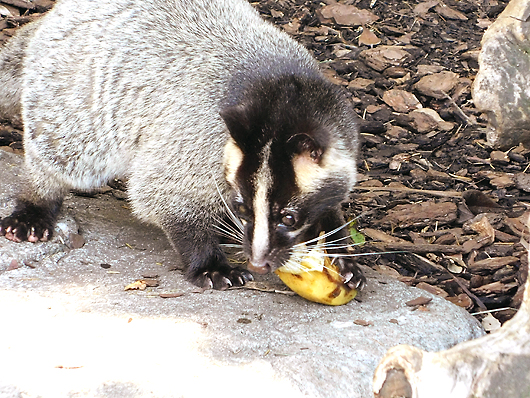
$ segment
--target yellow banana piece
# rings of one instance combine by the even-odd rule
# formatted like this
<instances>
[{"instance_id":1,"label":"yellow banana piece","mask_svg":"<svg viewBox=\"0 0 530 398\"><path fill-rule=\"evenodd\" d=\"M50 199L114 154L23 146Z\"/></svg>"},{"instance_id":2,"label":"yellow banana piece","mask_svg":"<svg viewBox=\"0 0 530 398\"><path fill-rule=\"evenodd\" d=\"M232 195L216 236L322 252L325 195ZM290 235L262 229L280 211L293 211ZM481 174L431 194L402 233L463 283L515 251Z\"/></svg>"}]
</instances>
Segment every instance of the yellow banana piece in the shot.
<instances>
[{"instance_id":1,"label":"yellow banana piece","mask_svg":"<svg viewBox=\"0 0 530 398\"><path fill-rule=\"evenodd\" d=\"M314 249L301 260L298 267L282 267L275 271L279 277L289 288L302 297L310 301L316 302L328 305L342 305L347 303L353 299L357 293L357 289L351 289L344 284L343 278L340 274L338 267L332 263L326 252L318 247Z\"/></svg>"}]
</instances>

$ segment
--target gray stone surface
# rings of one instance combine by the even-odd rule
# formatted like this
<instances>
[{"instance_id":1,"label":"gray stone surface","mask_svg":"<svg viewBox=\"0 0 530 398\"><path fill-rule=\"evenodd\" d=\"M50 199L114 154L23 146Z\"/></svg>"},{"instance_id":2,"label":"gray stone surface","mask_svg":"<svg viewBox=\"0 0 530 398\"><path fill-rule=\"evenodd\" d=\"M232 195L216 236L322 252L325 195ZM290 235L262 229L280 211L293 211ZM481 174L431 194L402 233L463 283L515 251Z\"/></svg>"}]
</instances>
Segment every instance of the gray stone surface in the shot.
<instances>
[{"instance_id":1,"label":"gray stone surface","mask_svg":"<svg viewBox=\"0 0 530 398\"><path fill-rule=\"evenodd\" d=\"M371 397L372 372L387 349L397 344L409 344L431 351L446 349L462 341L482 335L482 330L476 321L463 310L436 296L426 310L413 310L405 305L406 301L429 294L367 270L368 286L358 300L336 308L309 302L299 297L250 290L208 291L201 293L183 278L181 271L169 271L178 265L168 242L160 231L135 220L126 208L127 203L107 194L92 198L73 196L67 198L59 224L63 231L48 243L13 243L0 236L0 397L201 397L224 394L234 397ZM21 157L0 150L0 218L9 214L20 178ZM159 274L160 285L143 291L125 291L123 287L147 274ZM81 249L69 249L67 236L77 229L87 242ZM271 285L282 286L273 274L262 279ZM183 293L181 297L162 299L161 293ZM371 326L356 325L355 320L369 321ZM8 270L14 259L21 268ZM106 270L100 264L111 264Z\"/></svg>"},{"instance_id":2,"label":"gray stone surface","mask_svg":"<svg viewBox=\"0 0 530 398\"><path fill-rule=\"evenodd\" d=\"M496 20L485 33L482 40L482 48L479 58L480 69L473 84L473 97L476 108L487 112L490 124L490 129L487 133L487 138L490 145L504 149L523 143L527 148L530 144L530 76L529 72L530 68L530 2L526 0L512 0Z\"/></svg>"}]
</instances>

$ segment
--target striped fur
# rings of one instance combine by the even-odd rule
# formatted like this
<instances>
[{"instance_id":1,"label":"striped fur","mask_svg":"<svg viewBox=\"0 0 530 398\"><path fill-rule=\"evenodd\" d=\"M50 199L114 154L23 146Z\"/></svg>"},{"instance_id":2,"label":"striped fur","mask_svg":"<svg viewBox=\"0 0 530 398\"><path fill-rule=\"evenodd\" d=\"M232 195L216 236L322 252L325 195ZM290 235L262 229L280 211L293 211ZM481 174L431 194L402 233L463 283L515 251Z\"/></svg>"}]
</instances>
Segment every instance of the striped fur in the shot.
<instances>
[{"instance_id":1,"label":"striped fur","mask_svg":"<svg viewBox=\"0 0 530 398\"><path fill-rule=\"evenodd\" d=\"M133 212L143 220L162 227L187 268L188 279L201 286L220 288L242 284L252 276L245 270L231 268L220 247L216 224L227 215L224 199L228 199L245 223L244 251L261 272L279 267L285 260L292 245L340 222L338 207L355 182L355 157L357 128L352 109L336 89L324 79L311 55L300 45L267 22L244 0L61 0L38 22L23 29L0 53L0 82L10 82L14 93L0 95L0 115L21 116L25 127L25 170L31 189L20 194L19 205L12 216L1 221L0 232L10 239L35 241L50 236L59 203L68 189L94 189L117 177L128 177L128 192ZM281 222L291 212L296 215L296 227L285 228Z\"/></svg>"}]
</instances>

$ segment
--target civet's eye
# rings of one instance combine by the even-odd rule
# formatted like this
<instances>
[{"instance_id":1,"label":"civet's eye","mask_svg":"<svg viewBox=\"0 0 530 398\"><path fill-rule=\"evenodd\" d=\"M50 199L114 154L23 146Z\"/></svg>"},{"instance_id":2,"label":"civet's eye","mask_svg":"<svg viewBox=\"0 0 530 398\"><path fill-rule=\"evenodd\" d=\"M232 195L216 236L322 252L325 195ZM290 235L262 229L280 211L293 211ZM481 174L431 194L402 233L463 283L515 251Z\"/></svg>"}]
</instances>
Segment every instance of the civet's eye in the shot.
<instances>
[{"instance_id":1,"label":"civet's eye","mask_svg":"<svg viewBox=\"0 0 530 398\"><path fill-rule=\"evenodd\" d=\"M282 216L281 221L281 223L286 226L289 227L291 227L295 225L296 221L295 216L291 213L286 213Z\"/></svg>"},{"instance_id":2,"label":"civet's eye","mask_svg":"<svg viewBox=\"0 0 530 398\"><path fill-rule=\"evenodd\" d=\"M237 207L237 212L241 215L243 216L248 215L249 212L247 207L243 204L238 204Z\"/></svg>"}]
</instances>

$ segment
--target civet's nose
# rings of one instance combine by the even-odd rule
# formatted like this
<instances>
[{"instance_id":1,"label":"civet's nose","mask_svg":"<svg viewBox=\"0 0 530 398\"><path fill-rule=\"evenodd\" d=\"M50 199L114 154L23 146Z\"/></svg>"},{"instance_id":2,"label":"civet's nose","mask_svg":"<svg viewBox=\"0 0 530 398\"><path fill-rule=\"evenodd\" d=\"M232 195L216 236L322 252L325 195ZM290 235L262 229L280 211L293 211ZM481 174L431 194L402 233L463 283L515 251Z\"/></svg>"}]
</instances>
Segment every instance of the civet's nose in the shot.
<instances>
[{"instance_id":1,"label":"civet's nose","mask_svg":"<svg viewBox=\"0 0 530 398\"><path fill-rule=\"evenodd\" d=\"M249 271L254 272L258 274L266 274L270 272L271 271L271 267L267 261L258 262L260 261L254 263L250 262L248 263L247 267Z\"/></svg>"}]
</instances>

